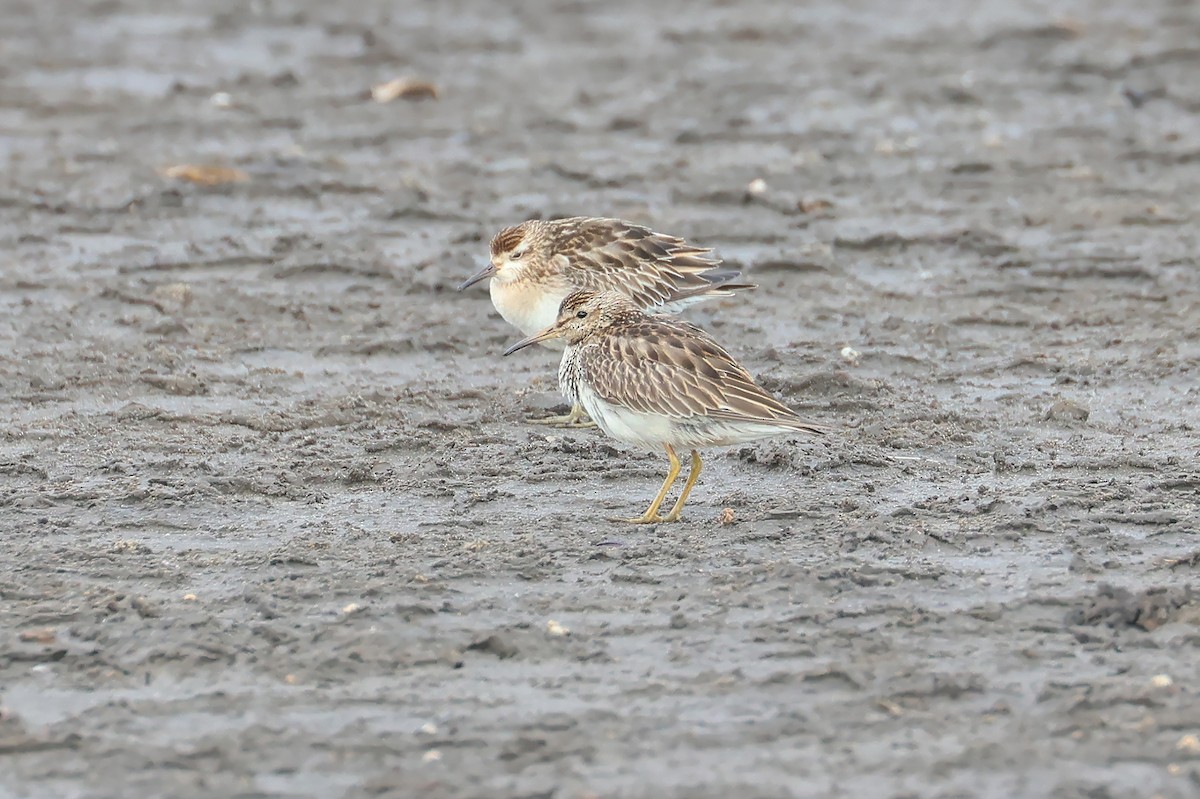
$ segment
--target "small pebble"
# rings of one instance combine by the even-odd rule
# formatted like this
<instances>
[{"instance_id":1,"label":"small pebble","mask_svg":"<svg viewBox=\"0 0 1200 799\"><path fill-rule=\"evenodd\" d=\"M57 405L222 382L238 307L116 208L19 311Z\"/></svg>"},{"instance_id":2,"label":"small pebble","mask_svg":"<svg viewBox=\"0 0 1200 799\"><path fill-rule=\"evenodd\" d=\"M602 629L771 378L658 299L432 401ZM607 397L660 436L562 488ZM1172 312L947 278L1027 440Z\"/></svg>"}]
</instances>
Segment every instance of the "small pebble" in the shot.
<instances>
[{"instance_id":1,"label":"small pebble","mask_svg":"<svg viewBox=\"0 0 1200 799\"><path fill-rule=\"evenodd\" d=\"M159 616L159 612L156 606L144 596L133 597L130 603L131 607L143 618L154 618Z\"/></svg>"},{"instance_id":2,"label":"small pebble","mask_svg":"<svg viewBox=\"0 0 1200 799\"><path fill-rule=\"evenodd\" d=\"M1043 421L1053 420L1058 421L1085 421L1089 418L1090 412L1080 404L1068 399L1059 399L1052 404L1043 415Z\"/></svg>"},{"instance_id":3,"label":"small pebble","mask_svg":"<svg viewBox=\"0 0 1200 799\"><path fill-rule=\"evenodd\" d=\"M1175 748L1179 751L1192 755L1200 755L1200 737L1194 734L1188 734L1181 737L1177 743Z\"/></svg>"},{"instance_id":4,"label":"small pebble","mask_svg":"<svg viewBox=\"0 0 1200 799\"><path fill-rule=\"evenodd\" d=\"M152 292L152 298L160 304L178 310L188 306L193 301L193 289L188 283L176 282L155 287Z\"/></svg>"},{"instance_id":5,"label":"small pebble","mask_svg":"<svg viewBox=\"0 0 1200 799\"><path fill-rule=\"evenodd\" d=\"M56 632L54 628L47 627L38 629L22 631L19 635L19 640L23 642L31 642L43 644L49 644L54 642L56 638Z\"/></svg>"}]
</instances>

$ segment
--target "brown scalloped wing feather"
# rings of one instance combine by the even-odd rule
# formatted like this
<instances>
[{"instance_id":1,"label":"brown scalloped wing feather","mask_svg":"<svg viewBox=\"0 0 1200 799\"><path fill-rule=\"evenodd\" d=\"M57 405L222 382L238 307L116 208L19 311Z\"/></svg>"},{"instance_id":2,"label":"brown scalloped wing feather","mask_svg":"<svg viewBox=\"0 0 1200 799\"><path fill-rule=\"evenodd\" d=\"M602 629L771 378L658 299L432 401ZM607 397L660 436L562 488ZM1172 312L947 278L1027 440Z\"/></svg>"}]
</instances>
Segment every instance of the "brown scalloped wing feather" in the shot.
<instances>
[{"instance_id":1,"label":"brown scalloped wing feather","mask_svg":"<svg viewBox=\"0 0 1200 799\"><path fill-rule=\"evenodd\" d=\"M692 246L680 238L655 232L646 227L616 220L575 218L557 221L554 257L561 258L568 281L575 286L603 291L616 291L629 297L643 309L655 308L682 297L720 291L720 286L737 276L737 272L721 271L717 280L712 274L721 261L711 256L711 249Z\"/></svg>"},{"instance_id":2,"label":"brown scalloped wing feather","mask_svg":"<svg viewBox=\"0 0 1200 799\"><path fill-rule=\"evenodd\" d=\"M725 350L702 329L681 320L653 317L609 329L608 335L587 344L581 353L585 378L597 394L609 403L635 411L682 419L699 416L733 422L778 424L782 427L820 434L824 432L819 425L808 423L757 385L750 374Z\"/></svg>"}]
</instances>

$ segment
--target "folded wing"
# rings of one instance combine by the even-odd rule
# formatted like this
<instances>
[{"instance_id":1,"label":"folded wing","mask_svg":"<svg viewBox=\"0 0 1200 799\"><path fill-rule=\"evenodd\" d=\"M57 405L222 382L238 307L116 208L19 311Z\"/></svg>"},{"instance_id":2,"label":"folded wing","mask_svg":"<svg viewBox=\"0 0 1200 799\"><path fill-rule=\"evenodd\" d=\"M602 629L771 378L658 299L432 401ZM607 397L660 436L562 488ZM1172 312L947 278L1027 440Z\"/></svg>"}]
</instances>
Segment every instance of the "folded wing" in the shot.
<instances>
[{"instance_id":1,"label":"folded wing","mask_svg":"<svg viewBox=\"0 0 1200 799\"><path fill-rule=\"evenodd\" d=\"M629 297L642 308L647 310L708 296L727 296L736 290L754 287L749 284L733 282L741 274L735 270L718 268L721 260L712 257L712 249L696 247L677 237L661 234L642 226L620 221L578 218L563 221L566 233L556 255L560 260L569 281L573 286L601 291L617 291Z\"/></svg>"},{"instance_id":2,"label":"folded wing","mask_svg":"<svg viewBox=\"0 0 1200 799\"><path fill-rule=\"evenodd\" d=\"M608 403L642 413L649 413L680 420L696 417L704 417L735 423L773 424L803 432L822 434L826 431L821 426L804 420L757 385L750 374L704 331L684 321L660 316L649 318L626 330L583 348L580 356L586 379L596 393Z\"/></svg>"}]
</instances>

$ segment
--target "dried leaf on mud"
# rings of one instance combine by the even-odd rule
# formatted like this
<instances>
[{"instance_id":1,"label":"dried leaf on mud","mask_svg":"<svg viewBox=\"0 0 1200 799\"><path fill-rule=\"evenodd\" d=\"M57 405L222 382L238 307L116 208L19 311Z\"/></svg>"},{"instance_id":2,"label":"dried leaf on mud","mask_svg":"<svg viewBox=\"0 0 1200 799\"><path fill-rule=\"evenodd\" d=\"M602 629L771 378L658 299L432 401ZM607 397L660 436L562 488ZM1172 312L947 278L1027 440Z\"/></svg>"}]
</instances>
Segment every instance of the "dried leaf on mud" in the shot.
<instances>
[{"instance_id":1,"label":"dried leaf on mud","mask_svg":"<svg viewBox=\"0 0 1200 799\"><path fill-rule=\"evenodd\" d=\"M163 168L160 172L163 176L174 179L187 181L201 185L212 186L236 182L246 182L249 178L248 174L236 168L212 165L180 164Z\"/></svg>"},{"instance_id":2,"label":"dried leaf on mud","mask_svg":"<svg viewBox=\"0 0 1200 799\"><path fill-rule=\"evenodd\" d=\"M371 87L371 96L374 101L380 103L387 103L399 98L410 99L438 99L439 93L436 85L429 81L412 78L397 78Z\"/></svg>"}]
</instances>

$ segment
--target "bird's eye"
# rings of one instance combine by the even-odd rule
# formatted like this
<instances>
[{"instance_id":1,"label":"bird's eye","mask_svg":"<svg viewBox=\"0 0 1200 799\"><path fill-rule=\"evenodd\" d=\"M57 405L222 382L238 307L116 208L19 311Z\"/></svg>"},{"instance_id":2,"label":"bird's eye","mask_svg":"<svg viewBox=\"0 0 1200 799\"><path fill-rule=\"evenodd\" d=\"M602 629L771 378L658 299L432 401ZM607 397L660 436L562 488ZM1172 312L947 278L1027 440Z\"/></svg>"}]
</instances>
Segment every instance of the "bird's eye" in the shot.
<instances>
[{"instance_id":1,"label":"bird's eye","mask_svg":"<svg viewBox=\"0 0 1200 799\"><path fill-rule=\"evenodd\" d=\"M510 256L512 260L519 260L524 257L526 250L517 250L512 252Z\"/></svg>"},{"instance_id":2,"label":"bird's eye","mask_svg":"<svg viewBox=\"0 0 1200 799\"><path fill-rule=\"evenodd\" d=\"M587 317L588 313L585 311L580 310L582 311L577 312L576 317L580 319Z\"/></svg>"}]
</instances>

